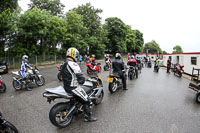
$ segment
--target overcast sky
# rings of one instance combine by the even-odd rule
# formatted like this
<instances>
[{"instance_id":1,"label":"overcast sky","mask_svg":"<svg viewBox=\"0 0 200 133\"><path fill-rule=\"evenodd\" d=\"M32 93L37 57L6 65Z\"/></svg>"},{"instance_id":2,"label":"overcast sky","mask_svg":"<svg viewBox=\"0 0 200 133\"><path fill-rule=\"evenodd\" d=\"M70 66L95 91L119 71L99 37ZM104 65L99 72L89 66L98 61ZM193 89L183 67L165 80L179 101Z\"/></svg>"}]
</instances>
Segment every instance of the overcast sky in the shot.
<instances>
[{"instance_id":1,"label":"overcast sky","mask_svg":"<svg viewBox=\"0 0 200 133\"><path fill-rule=\"evenodd\" d=\"M65 6L65 12L73 8L86 3L90 2L95 8L99 8L104 11L100 15L102 18L102 22L109 17L117 17L121 19L126 25L131 25L132 29L136 29L140 30L143 34L145 43L154 40L160 45L161 49L168 52L172 52L174 45L181 45L184 52L200 52L200 0L60 0ZM19 4L21 8L25 11L28 9L28 5L26 5L30 3L30 0L19 0Z\"/></svg>"}]
</instances>

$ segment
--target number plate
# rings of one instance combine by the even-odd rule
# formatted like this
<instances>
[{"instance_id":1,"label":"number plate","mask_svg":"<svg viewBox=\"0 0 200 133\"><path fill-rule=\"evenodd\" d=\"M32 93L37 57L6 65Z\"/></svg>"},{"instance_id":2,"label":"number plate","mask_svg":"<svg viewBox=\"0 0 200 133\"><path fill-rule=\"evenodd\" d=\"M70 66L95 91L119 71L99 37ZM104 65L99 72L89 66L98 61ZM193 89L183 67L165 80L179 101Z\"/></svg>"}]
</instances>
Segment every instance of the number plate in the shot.
<instances>
[{"instance_id":1,"label":"number plate","mask_svg":"<svg viewBox=\"0 0 200 133\"><path fill-rule=\"evenodd\" d=\"M183 70L181 70L181 73L183 73Z\"/></svg>"},{"instance_id":2,"label":"number plate","mask_svg":"<svg viewBox=\"0 0 200 133\"><path fill-rule=\"evenodd\" d=\"M0 72L3 72L5 70L0 70Z\"/></svg>"},{"instance_id":3,"label":"number plate","mask_svg":"<svg viewBox=\"0 0 200 133\"><path fill-rule=\"evenodd\" d=\"M107 81L112 83L113 82L113 78L108 78L108 80Z\"/></svg>"}]
</instances>

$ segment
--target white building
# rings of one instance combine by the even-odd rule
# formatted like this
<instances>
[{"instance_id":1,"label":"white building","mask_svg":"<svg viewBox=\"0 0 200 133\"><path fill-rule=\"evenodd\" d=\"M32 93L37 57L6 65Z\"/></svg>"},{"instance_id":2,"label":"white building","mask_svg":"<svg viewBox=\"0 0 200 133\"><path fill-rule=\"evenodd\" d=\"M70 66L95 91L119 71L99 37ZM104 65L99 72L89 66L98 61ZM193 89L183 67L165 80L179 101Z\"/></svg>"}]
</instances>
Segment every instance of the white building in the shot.
<instances>
[{"instance_id":1,"label":"white building","mask_svg":"<svg viewBox=\"0 0 200 133\"><path fill-rule=\"evenodd\" d=\"M174 64L180 64L184 65L184 69L183 67L185 73L192 74L193 67L197 69L200 69L200 52L198 53L186 53L170 54L165 54L161 55L163 56L163 65L166 66L167 66L167 61L170 57L171 60L171 63Z\"/></svg>"}]
</instances>

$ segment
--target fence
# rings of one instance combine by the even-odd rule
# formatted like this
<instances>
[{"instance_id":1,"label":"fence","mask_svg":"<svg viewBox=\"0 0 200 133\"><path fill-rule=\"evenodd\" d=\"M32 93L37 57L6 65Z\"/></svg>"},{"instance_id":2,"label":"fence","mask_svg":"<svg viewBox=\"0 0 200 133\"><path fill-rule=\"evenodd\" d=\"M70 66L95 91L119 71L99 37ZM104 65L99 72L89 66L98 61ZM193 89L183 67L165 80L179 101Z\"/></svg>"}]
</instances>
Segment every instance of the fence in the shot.
<instances>
[{"instance_id":1,"label":"fence","mask_svg":"<svg viewBox=\"0 0 200 133\"><path fill-rule=\"evenodd\" d=\"M59 63L63 61L64 61L65 57L64 55L64 57L60 55L37 55L33 56L29 56L28 62L30 63L28 64L35 65L45 65ZM22 58L14 57L1 57L0 60L5 60L7 63L9 68L20 68L21 64Z\"/></svg>"}]
</instances>

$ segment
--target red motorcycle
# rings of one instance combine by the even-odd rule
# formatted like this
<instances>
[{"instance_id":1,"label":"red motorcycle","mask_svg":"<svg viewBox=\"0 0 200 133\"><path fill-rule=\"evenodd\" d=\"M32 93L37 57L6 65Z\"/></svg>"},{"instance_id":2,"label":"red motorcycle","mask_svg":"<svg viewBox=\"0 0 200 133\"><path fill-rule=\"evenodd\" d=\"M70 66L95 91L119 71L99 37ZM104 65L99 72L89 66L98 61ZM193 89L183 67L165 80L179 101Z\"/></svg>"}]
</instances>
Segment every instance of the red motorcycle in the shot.
<instances>
[{"instance_id":1,"label":"red motorcycle","mask_svg":"<svg viewBox=\"0 0 200 133\"><path fill-rule=\"evenodd\" d=\"M182 73L185 71L183 69L184 65L177 65L176 67L175 65L173 72L174 70L174 75L176 75L180 77L182 77Z\"/></svg>"},{"instance_id":2,"label":"red motorcycle","mask_svg":"<svg viewBox=\"0 0 200 133\"><path fill-rule=\"evenodd\" d=\"M2 81L2 77L0 75L0 92L6 92L6 86L4 82Z\"/></svg>"},{"instance_id":3,"label":"red motorcycle","mask_svg":"<svg viewBox=\"0 0 200 133\"><path fill-rule=\"evenodd\" d=\"M94 67L91 63L87 63L89 64L86 64L87 68L87 74L90 75L96 72L99 72L100 73L102 68L101 67L101 63L97 63L96 67L95 69L95 65Z\"/></svg>"}]
</instances>

